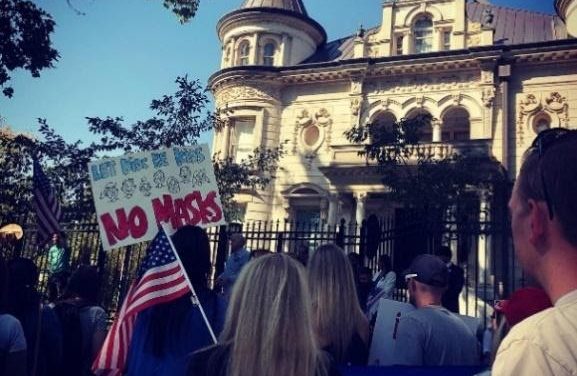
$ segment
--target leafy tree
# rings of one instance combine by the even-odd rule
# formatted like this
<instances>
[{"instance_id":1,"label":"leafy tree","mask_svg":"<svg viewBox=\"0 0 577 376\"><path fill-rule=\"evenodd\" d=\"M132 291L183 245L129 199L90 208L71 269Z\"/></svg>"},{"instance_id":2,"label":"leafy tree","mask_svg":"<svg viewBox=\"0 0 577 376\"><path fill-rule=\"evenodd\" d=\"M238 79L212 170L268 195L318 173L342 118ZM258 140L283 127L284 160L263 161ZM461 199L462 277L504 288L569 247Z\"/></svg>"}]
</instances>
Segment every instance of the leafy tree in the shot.
<instances>
[{"instance_id":1,"label":"leafy tree","mask_svg":"<svg viewBox=\"0 0 577 376\"><path fill-rule=\"evenodd\" d=\"M20 214L32 212L32 158L38 158L58 193L62 198L64 210L73 208L76 213L93 212L93 204L88 185L88 175L86 166L94 154L92 147L82 147L80 140L69 144L49 126L44 119L38 119L40 139L35 138L29 135L21 134L15 134L9 131L0 132L0 170L11 172L0 175L0 200L3 214L0 222L11 220Z\"/></svg>"},{"instance_id":2,"label":"leafy tree","mask_svg":"<svg viewBox=\"0 0 577 376\"><path fill-rule=\"evenodd\" d=\"M163 6L168 9L172 11L178 18L181 23L185 23L195 16L197 11L200 0L163 0Z\"/></svg>"},{"instance_id":3,"label":"leafy tree","mask_svg":"<svg viewBox=\"0 0 577 376\"><path fill-rule=\"evenodd\" d=\"M3 88L3 94L8 97L12 97L14 90L8 84L11 72L19 68L29 71L33 77L39 77L41 70L51 67L58 58L58 52L52 46L50 35L54 30L55 23L50 15L30 1L22 0L0 0L0 88Z\"/></svg>"},{"instance_id":4,"label":"leafy tree","mask_svg":"<svg viewBox=\"0 0 577 376\"><path fill-rule=\"evenodd\" d=\"M203 132L228 126L221 118L219 113L206 112L206 105L210 101L198 81L189 81L186 76L175 79L178 89L174 95L167 95L151 102L150 109L157 114L150 119L125 126L122 118L88 118L90 132L101 135L100 141L91 144L95 152L109 152L119 150L130 152L156 149L162 147L195 145ZM256 148L245 160L237 163L231 158L221 158L215 154L213 161L216 179L227 220L238 219L238 210L234 202L234 195L244 190L264 189L274 176L279 158L283 155L284 149L282 147L271 149Z\"/></svg>"},{"instance_id":5,"label":"leafy tree","mask_svg":"<svg viewBox=\"0 0 577 376\"><path fill-rule=\"evenodd\" d=\"M177 90L174 95L166 95L151 102L150 108L155 115L149 119L126 125L121 117L87 117L89 131L101 138L85 147L80 141L68 143L48 125L45 120L39 118L39 131L41 138L36 139L26 136L0 135L0 150L4 151L0 160L0 169L13 173L1 175L0 197L14 212L31 211L30 202L32 157L36 156L44 162L45 170L56 184L64 202L63 206L79 219L90 217L94 214L92 195L90 188L87 165L90 160L98 156L150 150L166 147L195 145L203 132L227 126L220 118L219 113L211 113L205 109L209 102L206 92L197 81L190 81L186 76L176 78ZM234 194L244 189L263 189L274 176L278 160L283 154L282 147L272 149L256 149L246 160L236 163L230 159L214 158L215 174L222 198L226 219L231 220L237 212L234 203Z\"/></svg>"},{"instance_id":6,"label":"leafy tree","mask_svg":"<svg viewBox=\"0 0 577 376\"><path fill-rule=\"evenodd\" d=\"M376 163L379 169L383 184L390 189L391 200L401 203L407 208L412 209L425 218L434 217L447 220L454 219L469 211L471 199L480 188L491 193L494 184L502 180L503 175L493 168L499 164L487 154L480 154L461 152L456 149L451 153L442 157L436 156L434 148L426 148L419 145L424 128L431 128L432 117L426 113L411 119L402 119L388 127L378 124L356 125L344 134L351 143L363 145L363 150L358 153L367 159L367 163Z\"/></svg>"}]
</instances>

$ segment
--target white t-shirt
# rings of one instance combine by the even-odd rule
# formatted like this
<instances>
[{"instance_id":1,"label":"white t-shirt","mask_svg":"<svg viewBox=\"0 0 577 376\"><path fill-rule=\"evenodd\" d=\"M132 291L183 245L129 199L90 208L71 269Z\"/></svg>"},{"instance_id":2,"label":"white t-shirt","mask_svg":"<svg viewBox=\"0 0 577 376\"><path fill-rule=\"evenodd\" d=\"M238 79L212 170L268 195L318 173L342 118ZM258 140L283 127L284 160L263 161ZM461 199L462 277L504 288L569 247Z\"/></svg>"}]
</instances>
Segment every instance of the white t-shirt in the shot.
<instances>
[{"instance_id":1,"label":"white t-shirt","mask_svg":"<svg viewBox=\"0 0 577 376\"><path fill-rule=\"evenodd\" d=\"M0 314L0 351L8 353L12 353L26 350L26 342L21 324L14 316L7 314Z\"/></svg>"},{"instance_id":2,"label":"white t-shirt","mask_svg":"<svg viewBox=\"0 0 577 376\"><path fill-rule=\"evenodd\" d=\"M498 350L497 356L491 374L495 376L510 375L537 375L541 376L548 375L563 376L568 375L577 376L577 289L559 299L553 307L532 316L517 324L505 338Z\"/></svg>"}]
</instances>

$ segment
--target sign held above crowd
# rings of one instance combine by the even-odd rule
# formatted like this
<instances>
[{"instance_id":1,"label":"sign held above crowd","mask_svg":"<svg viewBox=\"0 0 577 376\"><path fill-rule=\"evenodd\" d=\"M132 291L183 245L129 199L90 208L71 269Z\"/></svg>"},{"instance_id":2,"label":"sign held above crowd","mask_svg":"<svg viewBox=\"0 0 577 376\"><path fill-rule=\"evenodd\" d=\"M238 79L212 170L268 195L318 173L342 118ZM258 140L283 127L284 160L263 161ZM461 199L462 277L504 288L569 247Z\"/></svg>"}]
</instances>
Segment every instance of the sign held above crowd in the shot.
<instances>
[{"instance_id":1,"label":"sign held above crowd","mask_svg":"<svg viewBox=\"0 0 577 376\"><path fill-rule=\"evenodd\" d=\"M208 147L204 144L190 147L179 147L129 154L120 157L103 159L89 163L89 172L103 247L106 250L150 240L156 235L160 226L164 225L170 235L179 228L187 224L204 227L225 224L224 216Z\"/></svg>"}]
</instances>

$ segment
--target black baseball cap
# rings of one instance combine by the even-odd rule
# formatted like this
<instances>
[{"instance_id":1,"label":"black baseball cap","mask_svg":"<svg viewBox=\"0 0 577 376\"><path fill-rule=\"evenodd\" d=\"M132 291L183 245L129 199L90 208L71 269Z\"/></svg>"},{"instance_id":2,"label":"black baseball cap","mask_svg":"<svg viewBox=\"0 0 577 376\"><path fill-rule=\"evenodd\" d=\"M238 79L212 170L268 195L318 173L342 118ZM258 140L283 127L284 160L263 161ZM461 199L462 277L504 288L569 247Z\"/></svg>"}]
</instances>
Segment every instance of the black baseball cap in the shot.
<instances>
[{"instance_id":1,"label":"black baseball cap","mask_svg":"<svg viewBox=\"0 0 577 376\"><path fill-rule=\"evenodd\" d=\"M408 270L405 271L405 279L413 278L419 282L430 286L439 287L446 287L448 284L448 269L446 265L439 257L428 254L423 254L416 257L411 264Z\"/></svg>"}]
</instances>

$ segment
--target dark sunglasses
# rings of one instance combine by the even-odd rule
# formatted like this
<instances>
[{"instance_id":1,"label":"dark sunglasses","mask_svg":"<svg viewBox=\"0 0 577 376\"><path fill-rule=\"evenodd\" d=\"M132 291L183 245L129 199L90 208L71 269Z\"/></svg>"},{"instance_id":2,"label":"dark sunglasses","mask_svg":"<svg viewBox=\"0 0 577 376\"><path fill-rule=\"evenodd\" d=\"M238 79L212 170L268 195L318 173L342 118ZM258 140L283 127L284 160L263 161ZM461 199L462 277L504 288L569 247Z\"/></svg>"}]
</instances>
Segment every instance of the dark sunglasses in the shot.
<instances>
[{"instance_id":1,"label":"dark sunglasses","mask_svg":"<svg viewBox=\"0 0 577 376\"><path fill-rule=\"evenodd\" d=\"M531 148L537 151L539 159L541 159L549 148L560 140L569 135L577 135L577 130L572 130L564 128L552 128L540 132L533 142ZM540 175L544 198L549 212L549 216L552 221L554 217L553 205L546 185L543 166L541 166Z\"/></svg>"}]
</instances>

